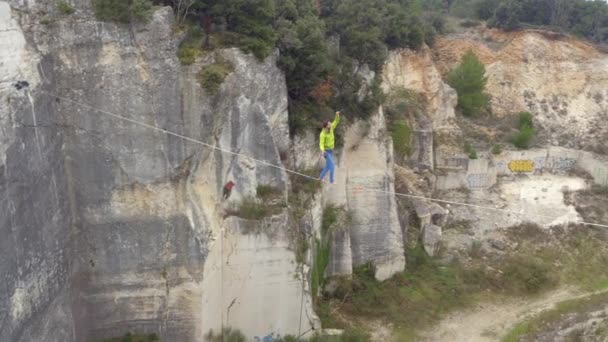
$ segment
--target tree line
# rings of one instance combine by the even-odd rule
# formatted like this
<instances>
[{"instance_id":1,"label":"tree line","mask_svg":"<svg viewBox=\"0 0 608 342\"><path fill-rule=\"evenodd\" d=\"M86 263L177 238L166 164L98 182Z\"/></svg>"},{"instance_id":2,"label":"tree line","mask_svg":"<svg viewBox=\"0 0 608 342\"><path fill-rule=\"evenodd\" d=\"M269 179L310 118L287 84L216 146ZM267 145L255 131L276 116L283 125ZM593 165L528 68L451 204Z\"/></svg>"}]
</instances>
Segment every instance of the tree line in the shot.
<instances>
[{"instance_id":1,"label":"tree line","mask_svg":"<svg viewBox=\"0 0 608 342\"><path fill-rule=\"evenodd\" d=\"M443 30L443 22L435 16L432 20L424 20L420 0L154 0L155 4L173 6L179 23L192 22L204 32L203 48L210 47L213 35L221 35L223 43L234 45L262 60L275 50L279 50L278 66L286 73L292 129L306 128L319 122L320 118L336 109L343 109L354 115L366 116L380 103L382 94L379 89L379 76L363 97L359 92L364 81L359 71L367 66L378 75L383 65L389 49L404 47L417 49L425 42L432 42L436 34Z\"/></svg>"},{"instance_id":2,"label":"tree line","mask_svg":"<svg viewBox=\"0 0 608 342\"><path fill-rule=\"evenodd\" d=\"M511 30L531 25L557 29L561 31L574 34L596 43L608 44L608 2L601 0L463 0L449 1L449 6L444 0L428 0L437 8L448 6L453 12L487 21L490 26Z\"/></svg>"}]
</instances>

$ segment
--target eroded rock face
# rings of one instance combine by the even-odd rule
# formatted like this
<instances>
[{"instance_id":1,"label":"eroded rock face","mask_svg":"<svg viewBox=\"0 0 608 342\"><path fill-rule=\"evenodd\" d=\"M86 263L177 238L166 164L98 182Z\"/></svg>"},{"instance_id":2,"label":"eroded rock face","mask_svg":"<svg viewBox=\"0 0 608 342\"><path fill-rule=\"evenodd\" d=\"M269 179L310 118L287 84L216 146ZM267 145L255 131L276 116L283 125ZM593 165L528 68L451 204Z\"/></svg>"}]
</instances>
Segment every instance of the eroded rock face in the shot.
<instances>
[{"instance_id":1,"label":"eroded rock face","mask_svg":"<svg viewBox=\"0 0 608 342\"><path fill-rule=\"evenodd\" d=\"M0 341L7 341L68 341L73 340L74 325L69 297L70 268L74 253L64 248L71 244L70 229L74 223L71 211L62 147L65 141L56 128L46 127L50 119L45 110L38 109L49 105L50 101L38 101L25 89L18 91L12 84L26 78L32 88L40 84L37 69L38 57L26 43L26 36L19 24L19 18L8 2L0 1L0 190L1 195L0 203L0 276L3 280L3 287L0 293ZM56 327L49 332L48 326Z\"/></svg>"},{"instance_id":2,"label":"eroded rock face","mask_svg":"<svg viewBox=\"0 0 608 342\"><path fill-rule=\"evenodd\" d=\"M248 337L294 333L310 329L310 321L284 315L277 308L302 308L303 288L295 279L296 266L286 236L279 235L269 243L284 263L281 274L251 282L241 282L247 295L237 306L254 308L285 318L265 327L236 318L245 315L221 306L210 309L206 298L217 297L220 288L206 287L225 260L210 265L209 256L228 246L217 242L222 226L238 235L237 224L224 224L223 210L231 204L219 202L222 185L230 178L237 184L231 201L253 194L259 184L269 184L286 191L286 174L278 169L243 157L215 152L194 142L111 117L98 110L114 113L216 146L281 165L280 152L288 147L285 76L276 68L276 55L261 63L235 49L223 50L188 67L182 67L174 54L181 37L173 32L171 8L158 9L149 24L126 27L94 20L87 0L74 2L78 12L72 16L54 16L51 25L41 25L41 9L53 14L55 2L0 2L1 77L0 92L0 192L4 194L0 203L0 274L5 281L0 296L0 341L82 341L120 335L128 331L154 332L167 341L200 341L209 328L217 330L216 317L208 317L214 309L224 313L224 323L240 324ZM235 66L215 97L205 93L195 77L197 71L221 57ZM244 257L252 251L251 245L235 238L229 258L244 258L243 267L255 262ZM260 299L267 282L273 282L272 291L288 296L280 305ZM10 85L21 78L30 85L19 91ZM284 222L274 221L269 224L284 227ZM229 277L219 280L237 283Z\"/></svg>"},{"instance_id":3,"label":"eroded rock face","mask_svg":"<svg viewBox=\"0 0 608 342\"><path fill-rule=\"evenodd\" d=\"M385 92L389 92L393 89L400 87L416 91L424 96L427 103L429 113L428 114L432 121L432 126L426 129L445 130L453 130L457 127L455 123L455 114L454 109L457 103L457 93L442 80L441 75L434 62L431 49L425 45L420 51L416 52L409 50L399 50L390 53L384 66L382 86Z\"/></svg>"},{"instance_id":4,"label":"eroded rock face","mask_svg":"<svg viewBox=\"0 0 608 342\"><path fill-rule=\"evenodd\" d=\"M384 133L386 128L381 108L378 113L372 116L368 123L358 122L347 129L344 148L338 159L336 185L326 185L323 190L323 198L326 204L339 205L352 212L353 217L348 236L341 234L336 237L336 252L333 257L353 258L351 260L331 261L331 265L342 265L333 269L339 274L348 274L353 271L346 269L348 265L357 266L370 262L375 266L377 279L383 280L404 269L405 265L403 238L403 231L397 215L397 207L394 195L394 183L392 145Z\"/></svg>"},{"instance_id":5,"label":"eroded rock face","mask_svg":"<svg viewBox=\"0 0 608 342\"><path fill-rule=\"evenodd\" d=\"M493 113L498 116L510 116L522 111L531 111L538 125L544 129L542 133L548 143L569 148L583 148L603 153L607 153L597 141L604 141L608 130L604 120L608 115L608 56L587 43L554 33L530 30L507 33L496 30L480 29L485 40L477 41L470 38L459 37L439 39L435 47L437 65L444 74L459 62L460 57L471 48L486 65L488 81L487 92L492 95L491 105Z\"/></svg>"}]
</instances>

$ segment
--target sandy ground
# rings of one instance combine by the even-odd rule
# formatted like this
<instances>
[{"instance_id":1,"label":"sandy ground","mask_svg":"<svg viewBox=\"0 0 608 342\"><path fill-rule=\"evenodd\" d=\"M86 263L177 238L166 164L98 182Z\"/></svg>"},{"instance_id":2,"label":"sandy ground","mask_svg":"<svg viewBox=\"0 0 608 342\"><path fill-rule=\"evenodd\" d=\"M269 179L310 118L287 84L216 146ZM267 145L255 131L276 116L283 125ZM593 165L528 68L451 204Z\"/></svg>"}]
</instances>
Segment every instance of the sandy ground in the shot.
<instances>
[{"instance_id":1,"label":"sandy ground","mask_svg":"<svg viewBox=\"0 0 608 342\"><path fill-rule=\"evenodd\" d=\"M543 311L553 308L558 302L585 297L594 294L608 291L594 292L586 293L567 288L553 291L538 297L524 300L507 300L497 303L483 303L472 309L465 311L453 313L442 320L436 325L421 334L423 341L449 341L456 342L460 341L473 342L498 341L516 324Z\"/></svg>"}]
</instances>

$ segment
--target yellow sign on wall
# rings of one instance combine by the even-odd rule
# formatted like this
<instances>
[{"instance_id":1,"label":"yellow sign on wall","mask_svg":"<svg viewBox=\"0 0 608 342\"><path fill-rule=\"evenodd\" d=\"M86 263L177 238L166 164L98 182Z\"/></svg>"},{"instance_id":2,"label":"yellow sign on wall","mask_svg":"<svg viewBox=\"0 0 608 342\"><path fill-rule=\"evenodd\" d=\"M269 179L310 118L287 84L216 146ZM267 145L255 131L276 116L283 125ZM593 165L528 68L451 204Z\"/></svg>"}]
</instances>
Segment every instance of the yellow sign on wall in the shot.
<instances>
[{"instance_id":1,"label":"yellow sign on wall","mask_svg":"<svg viewBox=\"0 0 608 342\"><path fill-rule=\"evenodd\" d=\"M510 162L509 161L508 167L511 172L533 172L534 170L534 162L531 160L514 160Z\"/></svg>"}]
</instances>

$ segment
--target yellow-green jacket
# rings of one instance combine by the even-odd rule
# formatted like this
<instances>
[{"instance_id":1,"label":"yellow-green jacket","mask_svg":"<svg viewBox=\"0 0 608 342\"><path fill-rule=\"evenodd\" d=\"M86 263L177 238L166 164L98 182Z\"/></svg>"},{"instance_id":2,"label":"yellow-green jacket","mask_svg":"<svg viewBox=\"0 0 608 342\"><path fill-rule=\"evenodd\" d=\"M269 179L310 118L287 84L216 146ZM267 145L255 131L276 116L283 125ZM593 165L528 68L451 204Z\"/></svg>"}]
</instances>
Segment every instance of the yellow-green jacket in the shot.
<instances>
[{"instance_id":1,"label":"yellow-green jacket","mask_svg":"<svg viewBox=\"0 0 608 342\"><path fill-rule=\"evenodd\" d=\"M340 117L341 116L337 115L332 123L331 123L329 132L327 132L325 128L323 128L320 134L320 150L323 151L328 150L332 150L334 147L335 140L334 135L334 131L340 121Z\"/></svg>"}]
</instances>

